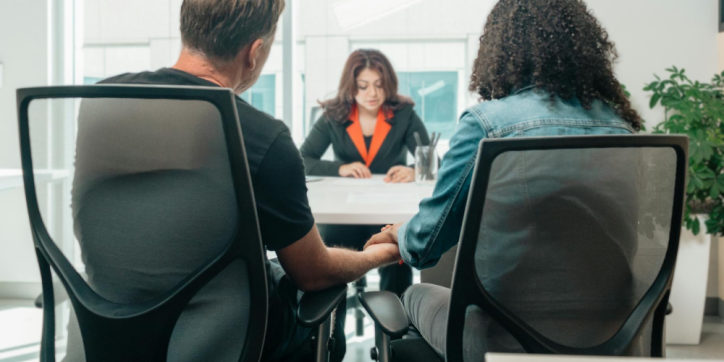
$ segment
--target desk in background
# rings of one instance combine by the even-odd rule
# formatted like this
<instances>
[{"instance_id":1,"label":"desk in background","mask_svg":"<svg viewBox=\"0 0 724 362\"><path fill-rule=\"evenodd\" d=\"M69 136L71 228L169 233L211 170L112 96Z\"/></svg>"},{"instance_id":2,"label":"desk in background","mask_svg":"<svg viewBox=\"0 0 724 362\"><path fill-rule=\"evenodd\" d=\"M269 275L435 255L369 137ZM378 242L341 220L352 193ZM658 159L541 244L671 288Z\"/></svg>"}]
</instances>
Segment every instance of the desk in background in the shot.
<instances>
[{"instance_id":1,"label":"desk in background","mask_svg":"<svg viewBox=\"0 0 724 362\"><path fill-rule=\"evenodd\" d=\"M386 184L383 180L384 176L376 175L369 179L360 179L336 177L309 177L307 183L309 204L313 215L317 224L377 225L390 224L409 220L418 212L420 200L432 195L434 186L420 186L414 183L396 184ZM270 251L266 253L270 259L277 256L274 252Z\"/></svg>"},{"instance_id":2,"label":"desk in background","mask_svg":"<svg viewBox=\"0 0 724 362\"><path fill-rule=\"evenodd\" d=\"M409 220L418 212L420 200L432 196L434 185L421 186L414 183L396 184L385 184L382 176L375 176L371 179L359 179L334 177L312 178L307 182L309 203L316 222L320 224L346 224L375 225L390 224ZM444 255L438 265L432 268L421 271L421 282L450 287L457 250L457 245Z\"/></svg>"},{"instance_id":3,"label":"desk in background","mask_svg":"<svg viewBox=\"0 0 724 362\"><path fill-rule=\"evenodd\" d=\"M420 200L432 196L434 186L421 186L414 183L396 184L385 184L382 176L375 176L370 179L359 179L335 177L324 177L317 181L307 182L309 203L316 222L320 224L373 225L391 224L406 221L413 217L418 212Z\"/></svg>"}]
</instances>

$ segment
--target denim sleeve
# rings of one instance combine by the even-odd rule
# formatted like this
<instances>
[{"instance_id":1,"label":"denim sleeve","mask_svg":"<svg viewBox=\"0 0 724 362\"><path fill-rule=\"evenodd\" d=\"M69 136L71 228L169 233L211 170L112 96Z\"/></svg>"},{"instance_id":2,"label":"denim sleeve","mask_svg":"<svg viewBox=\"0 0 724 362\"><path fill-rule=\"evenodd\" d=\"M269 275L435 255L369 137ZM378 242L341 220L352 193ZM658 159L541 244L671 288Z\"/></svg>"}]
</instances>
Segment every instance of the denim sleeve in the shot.
<instances>
[{"instance_id":1,"label":"denim sleeve","mask_svg":"<svg viewBox=\"0 0 724 362\"><path fill-rule=\"evenodd\" d=\"M468 111L462 115L458 128L450 141L450 148L443 158L436 185L432 197L422 200L418 213L401 227L398 233L400 251L404 262L419 269L429 268L435 266L442 255L458 243L474 166L479 144L482 138L486 137L486 133L477 117Z\"/></svg>"}]
</instances>

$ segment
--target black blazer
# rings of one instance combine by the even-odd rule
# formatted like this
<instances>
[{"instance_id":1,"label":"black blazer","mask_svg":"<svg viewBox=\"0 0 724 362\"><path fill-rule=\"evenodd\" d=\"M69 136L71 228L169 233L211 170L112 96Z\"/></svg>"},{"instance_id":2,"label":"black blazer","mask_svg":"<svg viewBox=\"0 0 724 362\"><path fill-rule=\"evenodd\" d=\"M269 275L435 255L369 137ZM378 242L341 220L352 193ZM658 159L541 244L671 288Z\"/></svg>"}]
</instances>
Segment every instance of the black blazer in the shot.
<instances>
[{"instance_id":1,"label":"black blazer","mask_svg":"<svg viewBox=\"0 0 724 362\"><path fill-rule=\"evenodd\" d=\"M365 162L347 132L347 127L352 125L353 121L340 122L329 119L323 115L316 123L301 147L300 151L304 161L306 174L320 176L339 176L339 170L340 166L354 162ZM418 131L423 145L429 145L430 141L427 131L422 121L415 112L411 103L394 112L394 117L386 121L392 126L377 154L368 167L373 174L386 174L391 167L398 165L406 165L408 151L414 155L414 151L417 145L413 134ZM334 153L334 161L322 161L321 158L331 143Z\"/></svg>"}]
</instances>

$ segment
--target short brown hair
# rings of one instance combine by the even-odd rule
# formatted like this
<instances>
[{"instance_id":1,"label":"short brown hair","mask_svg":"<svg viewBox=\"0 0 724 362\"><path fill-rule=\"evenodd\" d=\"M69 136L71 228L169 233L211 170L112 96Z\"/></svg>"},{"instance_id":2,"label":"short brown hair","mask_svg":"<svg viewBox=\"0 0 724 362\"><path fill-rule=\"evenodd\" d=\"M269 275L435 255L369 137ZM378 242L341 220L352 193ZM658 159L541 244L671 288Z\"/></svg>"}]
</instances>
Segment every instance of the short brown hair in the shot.
<instances>
[{"instance_id":1,"label":"short brown hair","mask_svg":"<svg viewBox=\"0 0 724 362\"><path fill-rule=\"evenodd\" d=\"M320 103L324 110L324 114L328 119L343 123L347 121L352 108L355 104L355 97L358 91L356 79L361 72L365 69L371 69L378 72L382 81L382 86L385 92L386 98L383 105L383 109L387 114L387 111L395 111L401 108L405 105L414 103L411 99L398 94L398 78L388 58L381 51L370 49L361 49L353 52L349 57L344 67L338 90L336 97Z\"/></svg>"},{"instance_id":2,"label":"short brown hair","mask_svg":"<svg viewBox=\"0 0 724 362\"><path fill-rule=\"evenodd\" d=\"M234 59L243 48L257 39L268 38L273 35L276 30L276 25L285 5L284 0L184 0L181 7L180 31L184 46L202 53L211 60L224 62Z\"/></svg>"}]
</instances>

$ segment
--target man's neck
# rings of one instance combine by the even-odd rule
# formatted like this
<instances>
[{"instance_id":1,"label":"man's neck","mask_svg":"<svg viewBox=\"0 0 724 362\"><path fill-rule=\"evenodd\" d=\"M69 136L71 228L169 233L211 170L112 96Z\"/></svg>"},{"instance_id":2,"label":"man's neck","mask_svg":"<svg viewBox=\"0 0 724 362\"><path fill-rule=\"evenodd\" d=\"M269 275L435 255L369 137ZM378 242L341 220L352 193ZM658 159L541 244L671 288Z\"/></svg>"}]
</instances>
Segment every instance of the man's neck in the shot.
<instances>
[{"instance_id":1,"label":"man's neck","mask_svg":"<svg viewBox=\"0 0 724 362\"><path fill-rule=\"evenodd\" d=\"M240 82L241 76L241 71L234 71L232 67L219 69L202 56L195 54L187 49L183 48L178 60L172 68L180 70L223 87L232 89L236 92Z\"/></svg>"}]
</instances>

